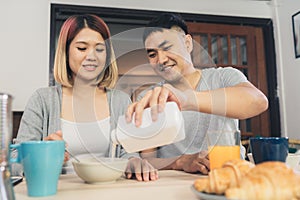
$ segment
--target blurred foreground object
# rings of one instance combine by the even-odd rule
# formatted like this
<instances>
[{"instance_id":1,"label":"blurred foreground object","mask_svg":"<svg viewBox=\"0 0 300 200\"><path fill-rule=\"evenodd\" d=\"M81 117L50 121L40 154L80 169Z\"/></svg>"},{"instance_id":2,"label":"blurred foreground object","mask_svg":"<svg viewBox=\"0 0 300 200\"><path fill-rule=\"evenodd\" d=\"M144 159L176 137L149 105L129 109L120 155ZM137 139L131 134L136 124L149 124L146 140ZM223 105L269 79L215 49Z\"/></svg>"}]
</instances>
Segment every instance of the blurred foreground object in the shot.
<instances>
[{"instance_id":1,"label":"blurred foreground object","mask_svg":"<svg viewBox=\"0 0 300 200\"><path fill-rule=\"evenodd\" d=\"M3 200L10 200L15 199L13 190L10 178L10 172L11 174L9 160L10 155L9 151L10 147L9 147L12 137L12 96L8 94L2 93L0 93L0 139L1 137L0 146L0 150L1 148L0 155L0 199Z\"/></svg>"}]
</instances>

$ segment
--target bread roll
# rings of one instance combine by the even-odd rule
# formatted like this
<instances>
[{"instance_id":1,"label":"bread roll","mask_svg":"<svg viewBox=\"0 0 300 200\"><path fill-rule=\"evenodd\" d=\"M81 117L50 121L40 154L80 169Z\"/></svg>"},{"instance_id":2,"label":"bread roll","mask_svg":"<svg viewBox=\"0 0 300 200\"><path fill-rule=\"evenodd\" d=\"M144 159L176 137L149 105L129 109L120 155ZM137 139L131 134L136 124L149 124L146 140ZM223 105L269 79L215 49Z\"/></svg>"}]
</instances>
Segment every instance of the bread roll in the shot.
<instances>
[{"instance_id":1,"label":"bread roll","mask_svg":"<svg viewBox=\"0 0 300 200\"><path fill-rule=\"evenodd\" d=\"M232 160L227 162L220 168L212 170L209 172L208 177L198 178L200 179L195 180L194 185L195 189L201 192L220 194L224 194L225 191L229 188L239 186L240 182L242 178L250 169L254 167L255 166L251 163L245 160L239 159L235 159L237 160Z\"/></svg>"},{"instance_id":2,"label":"bread roll","mask_svg":"<svg viewBox=\"0 0 300 200\"><path fill-rule=\"evenodd\" d=\"M300 178L299 174L297 174L283 162L270 161L258 164L253 168L243 177L241 182L238 186L231 188L227 189L225 193L226 198L231 199L254 200L293 200L300 199Z\"/></svg>"}]
</instances>

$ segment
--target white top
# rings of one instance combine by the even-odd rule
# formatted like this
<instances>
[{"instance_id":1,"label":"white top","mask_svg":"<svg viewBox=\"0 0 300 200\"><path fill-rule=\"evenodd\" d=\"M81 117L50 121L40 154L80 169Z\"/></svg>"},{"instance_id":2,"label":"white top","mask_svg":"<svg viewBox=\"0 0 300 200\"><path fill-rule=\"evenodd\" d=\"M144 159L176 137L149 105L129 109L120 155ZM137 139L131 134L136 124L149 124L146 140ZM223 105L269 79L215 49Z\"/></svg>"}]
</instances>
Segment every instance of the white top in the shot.
<instances>
[{"instance_id":1,"label":"white top","mask_svg":"<svg viewBox=\"0 0 300 200\"><path fill-rule=\"evenodd\" d=\"M61 119L61 125L63 137L66 142L68 150L72 155L78 157L79 159L83 157L90 156L90 155L102 157L106 155L109 149L110 139L110 116L100 121L92 122L88 122L80 123L68 121L64 119ZM72 158L63 166L67 173L73 173Z\"/></svg>"}]
</instances>

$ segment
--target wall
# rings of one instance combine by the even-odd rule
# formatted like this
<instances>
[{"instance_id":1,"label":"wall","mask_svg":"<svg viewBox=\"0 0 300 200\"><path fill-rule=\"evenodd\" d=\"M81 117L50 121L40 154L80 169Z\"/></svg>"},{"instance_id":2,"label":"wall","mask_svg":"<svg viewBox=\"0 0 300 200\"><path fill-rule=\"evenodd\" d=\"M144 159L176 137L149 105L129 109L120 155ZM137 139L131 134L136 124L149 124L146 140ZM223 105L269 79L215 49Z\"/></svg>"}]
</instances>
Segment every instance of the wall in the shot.
<instances>
[{"instance_id":1,"label":"wall","mask_svg":"<svg viewBox=\"0 0 300 200\"><path fill-rule=\"evenodd\" d=\"M26 103L29 97L35 89L43 86L47 86L48 80L48 75L49 29L49 3L37 0L21 1L14 0L10 1L1 1L0 6L0 19L1 29L0 33L1 43L0 84L0 92L8 92L14 96L13 109L16 110L23 110Z\"/></svg>"},{"instance_id":2,"label":"wall","mask_svg":"<svg viewBox=\"0 0 300 200\"><path fill-rule=\"evenodd\" d=\"M257 2L241 0L226 0L226 2L215 0L188 0L175 2L174 0L154 0L150 1L130 0L58 0L54 1L40 0L30 0L24 1L11 0L7 1L1 1L0 5L1 43L1 54L0 91L11 93L14 97L13 108L16 112L24 110L25 105L32 92L40 87L48 86L49 49L50 19L50 3L56 3L97 6L157 10L179 11L184 12L210 14L231 15L235 16L270 17L271 15L269 7L266 3L261 1Z\"/></svg>"},{"instance_id":3,"label":"wall","mask_svg":"<svg viewBox=\"0 0 300 200\"><path fill-rule=\"evenodd\" d=\"M59 0L54 1L38 0L19 1L14 0L0 2L0 9L1 39L0 92L10 92L14 97L13 110L22 112L29 97L36 88L48 86L49 49L50 3L57 3L95 6L139 9L172 11L192 13L234 16L240 16L262 18L273 18L275 27L275 37L278 71L278 78L279 84L278 91L280 102L282 131L291 137L299 139L297 125L300 118L300 93L298 88L300 80L297 76L300 74L300 59L295 59L294 55L291 22L291 15L300 9L300 2L293 0L280 0L264 1L242 0L228 0L224 1L214 0L187 0L183 1L177 0L154 0L150 1L132 0Z\"/></svg>"},{"instance_id":4,"label":"wall","mask_svg":"<svg viewBox=\"0 0 300 200\"><path fill-rule=\"evenodd\" d=\"M300 1L290 0L274 0L272 3L272 7L274 15L273 17L274 19L275 37L277 60L278 88L278 94L280 98L280 105L282 134L287 136L293 139L300 139L300 130L299 126L300 114L300 81L299 77L300 73L300 58L296 59L294 52L294 45L292 29L292 15L300 11Z\"/></svg>"}]
</instances>

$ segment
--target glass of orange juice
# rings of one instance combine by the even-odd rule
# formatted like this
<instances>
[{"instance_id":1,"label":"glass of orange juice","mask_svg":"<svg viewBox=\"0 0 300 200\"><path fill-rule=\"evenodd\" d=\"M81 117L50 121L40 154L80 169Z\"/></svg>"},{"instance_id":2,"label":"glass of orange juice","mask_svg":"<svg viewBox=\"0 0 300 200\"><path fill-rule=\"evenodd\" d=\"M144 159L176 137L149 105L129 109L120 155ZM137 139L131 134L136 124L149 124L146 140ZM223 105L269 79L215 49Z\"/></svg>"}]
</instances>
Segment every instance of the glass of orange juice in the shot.
<instances>
[{"instance_id":1,"label":"glass of orange juice","mask_svg":"<svg viewBox=\"0 0 300 200\"><path fill-rule=\"evenodd\" d=\"M221 130L218 130L214 131L209 131L207 134L208 150L208 154L210 162L210 170L214 169L222 167L222 166L225 162L230 160L235 159L241 158L240 153L240 131L236 131L232 130L233 131Z\"/></svg>"}]
</instances>

